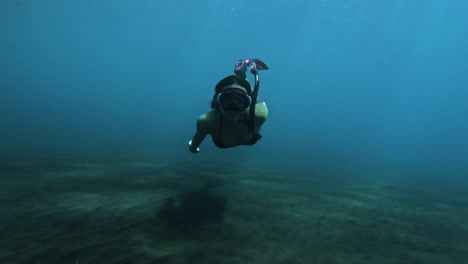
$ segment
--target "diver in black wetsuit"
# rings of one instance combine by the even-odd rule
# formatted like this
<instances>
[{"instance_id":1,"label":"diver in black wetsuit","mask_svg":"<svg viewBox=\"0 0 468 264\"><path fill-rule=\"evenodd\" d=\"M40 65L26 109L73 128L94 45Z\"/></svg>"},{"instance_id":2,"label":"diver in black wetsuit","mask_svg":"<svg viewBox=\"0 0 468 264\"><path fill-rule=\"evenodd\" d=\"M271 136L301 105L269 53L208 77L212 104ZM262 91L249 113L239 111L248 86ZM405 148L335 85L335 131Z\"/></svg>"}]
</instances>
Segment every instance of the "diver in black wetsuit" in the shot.
<instances>
[{"instance_id":1,"label":"diver in black wetsuit","mask_svg":"<svg viewBox=\"0 0 468 264\"><path fill-rule=\"evenodd\" d=\"M199 146L208 134L211 136L215 145L220 148L228 148L243 145L253 145L261 138L260 131L262 125L266 120L268 116L268 108L264 102L258 103L256 99L259 87L258 70L269 69L260 59L238 61L235 67L235 75L230 75L220 81L215 88L215 92L211 105L212 111L211 111L200 116L197 121L197 130L193 138L189 142L189 150L193 153L199 152ZM246 78L245 73L248 67L255 77L255 86L253 90Z\"/></svg>"}]
</instances>

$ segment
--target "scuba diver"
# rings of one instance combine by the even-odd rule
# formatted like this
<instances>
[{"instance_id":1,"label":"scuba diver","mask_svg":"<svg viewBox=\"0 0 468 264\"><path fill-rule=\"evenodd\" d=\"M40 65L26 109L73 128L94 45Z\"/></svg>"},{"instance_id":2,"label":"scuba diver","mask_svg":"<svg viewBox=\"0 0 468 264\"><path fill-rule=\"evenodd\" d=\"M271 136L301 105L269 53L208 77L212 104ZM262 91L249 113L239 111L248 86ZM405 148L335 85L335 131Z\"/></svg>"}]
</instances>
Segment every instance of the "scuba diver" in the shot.
<instances>
[{"instance_id":1,"label":"scuba diver","mask_svg":"<svg viewBox=\"0 0 468 264\"><path fill-rule=\"evenodd\" d=\"M258 71L268 69L267 65L259 59L238 60L234 68L235 75L230 75L219 81L215 87L215 92L211 104L212 111L205 113L198 118L196 124L196 132L192 139L188 142L189 150L193 153L197 153L200 151L199 146L203 141L207 135L211 135L213 141L216 146L220 148L228 148L243 145L253 145L262 137L260 134L261 127L268 117L268 108L264 102L257 102L259 84L260 86ZM253 90L247 79L246 74L247 69L254 75L255 83Z\"/></svg>"}]
</instances>

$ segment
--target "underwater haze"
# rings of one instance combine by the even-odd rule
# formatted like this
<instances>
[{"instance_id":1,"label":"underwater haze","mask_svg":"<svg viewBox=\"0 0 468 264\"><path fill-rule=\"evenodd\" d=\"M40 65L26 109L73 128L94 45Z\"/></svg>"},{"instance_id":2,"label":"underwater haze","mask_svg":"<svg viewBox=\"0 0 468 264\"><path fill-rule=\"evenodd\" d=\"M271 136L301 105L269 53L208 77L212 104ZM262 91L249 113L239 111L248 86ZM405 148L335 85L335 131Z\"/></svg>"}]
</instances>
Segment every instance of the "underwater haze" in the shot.
<instances>
[{"instance_id":1,"label":"underwater haze","mask_svg":"<svg viewBox=\"0 0 468 264\"><path fill-rule=\"evenodd\" d=\"M301 164L311 159L334 166L374 167L458 173L466 172L468 165L468 122L466 105L468 77L468 31L465 13L468 4L463 1L253 1L171 1L58 1L10 0L0 2L0 27L2 39L0 43L0 103L2 118L0 145L2 152L72 152L117 153L130 156L140 153L175 156L188 155L187 142L194 134L196 118L208 110L215 83L232 72L236 60L259 57L269 65L270 70L261 72L260 100L266 101L270 109L270 117L263 128L264 138L254 147L229 150L216 150L208 139L201 146L200 159L248 155L251 159L280 160Z\"/></svg>"},{"instance_id":2,"label":"underwater haze","mask_svg":"<svg viewBox=\"0 0 468 264\"><path fill-rule=\"evenodd\" d=\"M461 263L468 258L466 239L468 154L468 0L260 0L256 1L190 0L159 1L155 0L0 0L0 145L1 203L4 209L0 262L5 263ZM254 145L219 150L207 136L196 155L188 151L188 142L195 133L197 117L209 111L216 83L232 73L237 60L261 58L270 68L260 72L259 100L267 103L270 114L261 131L263 138ZM196 223L183 222L195 214L188 209L202 210ZM167 233L171 228L184 230L191 234ZM205 222L215 222L214 232ZM75 244L60 248L65 241Z\"/></svg>"}]
</instances>

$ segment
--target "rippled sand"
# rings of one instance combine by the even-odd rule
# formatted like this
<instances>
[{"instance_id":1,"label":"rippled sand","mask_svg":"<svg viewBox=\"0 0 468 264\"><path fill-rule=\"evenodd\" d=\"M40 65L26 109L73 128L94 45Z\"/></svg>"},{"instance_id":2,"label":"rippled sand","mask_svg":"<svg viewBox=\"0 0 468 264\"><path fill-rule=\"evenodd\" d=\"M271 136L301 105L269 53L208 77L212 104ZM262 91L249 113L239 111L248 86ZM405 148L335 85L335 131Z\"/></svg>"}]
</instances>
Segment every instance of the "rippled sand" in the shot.
<instances>
[{"instance_id":1,"label":"rippled sand","mask_svg":"<svg viewBox=\"0 0 468 264\"><path fill-rule=\"evenodd\" d=\"M62 159L58 160L49 159L25 162L0 162L1 183L0 192L0 263L71 263L75 264L96 263L283 263L464 263L468 257L468 197L463 186L442 186L433 182L424 184L391 176L354 175L317 168L306 170L283 168L240 166L231 168L215 163L202 165L187 161L137 160L102 161ZM227 202L222 223L208 222L192 230L168 229L156 215L168 197L178 200L181 194L194 190L207 190L225 198Z\"/></svg>"}]
</instances>

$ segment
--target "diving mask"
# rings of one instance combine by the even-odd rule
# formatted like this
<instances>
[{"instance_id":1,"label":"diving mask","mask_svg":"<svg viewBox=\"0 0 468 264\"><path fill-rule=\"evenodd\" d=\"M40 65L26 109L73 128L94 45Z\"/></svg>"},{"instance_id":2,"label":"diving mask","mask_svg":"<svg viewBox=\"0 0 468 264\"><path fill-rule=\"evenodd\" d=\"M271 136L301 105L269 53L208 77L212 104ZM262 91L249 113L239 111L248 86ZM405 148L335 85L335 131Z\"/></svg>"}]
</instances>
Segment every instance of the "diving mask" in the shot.
<instances>
[{"instance_id":1,"label":"diving mask","mask_svg":"<svg viewBox=\"0 0 468 264\"><path fill-rule=\"evenodd\" d=\"M240 89L234 88L228 88L219 93L217 97L217 102L219 106L222 110L228 111L232 111L241 112L245 110L250 106L252 102L252 98L245 92Z\"/></svg>"}]
</instances>

